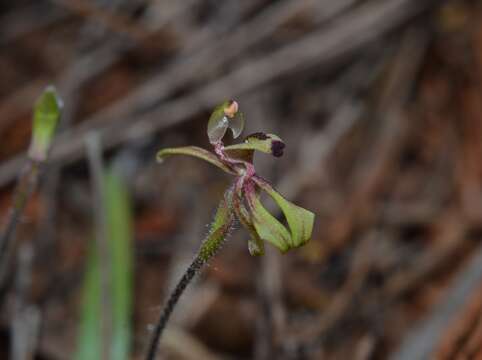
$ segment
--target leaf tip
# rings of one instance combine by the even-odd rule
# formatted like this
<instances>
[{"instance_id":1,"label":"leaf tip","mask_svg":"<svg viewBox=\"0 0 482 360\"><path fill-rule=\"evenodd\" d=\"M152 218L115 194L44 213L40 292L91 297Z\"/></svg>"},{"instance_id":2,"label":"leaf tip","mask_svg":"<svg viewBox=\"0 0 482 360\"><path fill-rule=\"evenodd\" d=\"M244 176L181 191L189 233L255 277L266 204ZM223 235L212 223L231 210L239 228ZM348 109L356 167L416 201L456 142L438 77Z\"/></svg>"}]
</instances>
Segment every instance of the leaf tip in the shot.
<instances>
[{"instance_id":1,"label":"leaf tip","mask_svg":"<svg viewBox=\"0 0 482 360\"><path fill-rule=\"evenodd\" d=\"M29 152L29 156L33 159L39 161L43 161L47 158L47 154L50 148L60 117L63 106L63 103L57 91L54 86L50 85L45 88L45 89L34 105L33 114L32 138Z\"/></svg>"}]
</instances>

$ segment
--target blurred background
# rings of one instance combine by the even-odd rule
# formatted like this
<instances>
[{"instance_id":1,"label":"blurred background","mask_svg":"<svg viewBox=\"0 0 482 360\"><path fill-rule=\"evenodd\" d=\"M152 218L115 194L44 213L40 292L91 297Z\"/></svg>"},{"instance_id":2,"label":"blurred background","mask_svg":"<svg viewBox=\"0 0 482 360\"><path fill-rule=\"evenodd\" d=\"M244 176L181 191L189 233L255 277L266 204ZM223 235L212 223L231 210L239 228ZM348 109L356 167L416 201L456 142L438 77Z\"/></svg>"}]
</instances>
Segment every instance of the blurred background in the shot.
<instances>
[{"instance_id":1,"label":"blurred background","mask_svg":"<svg viewBox=\"0 0 482 360\"><path fill-rule=\"evenodd\" d=\"M0 359L142 359L165 298L194 256L231 177L196 159L176 157L157 165L154 155L159 148L188 145L210 148L205 130L211 109L226 99L237 99L247 122L244 135L259 131L278 134L287 144L282 159L260 154L255 161L259 173L273 182L282 195L317 214L314 233L310 243L283 256L269 245L265 257L249 256L246 231L239 227L182 298L162 340L159 359L474 359L482 356L482 9L480 1L358 0L111 0L0 0L0 214L3 223L10 210L15 180L23 166L30 139L32 106L46 85L54 84L65 101L59 132L38 186L18 224L11 266L0 282Z\"/></svg>"}]
</instances>

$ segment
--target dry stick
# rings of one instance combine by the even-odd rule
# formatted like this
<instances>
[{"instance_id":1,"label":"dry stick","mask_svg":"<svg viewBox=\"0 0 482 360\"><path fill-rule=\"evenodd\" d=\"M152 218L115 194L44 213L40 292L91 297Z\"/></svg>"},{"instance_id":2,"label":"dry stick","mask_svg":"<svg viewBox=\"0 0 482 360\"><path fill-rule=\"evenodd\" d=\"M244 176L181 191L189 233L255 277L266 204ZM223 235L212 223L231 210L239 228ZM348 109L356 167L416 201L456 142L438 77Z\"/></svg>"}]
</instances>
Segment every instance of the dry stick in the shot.
<instances>
[{"instance_id":1,"label":"dry stick","mask_svg":"<svg viewBox=\"0 0 482 360\"><path fill-rule=\"evenodd\" d=\"M231 35L224 40L220 40L213 35L199 41L187 39L188 43L181 52L182 56L180 60L171 65L160 74L147 81L139 88L130 92L127 96L120 101L94 115L89 119L78 126L76 131L84 133L113 121L117 121L128 114L132 114L153 106L153 105L165 98L175 90L175 88L185 84L199 73L203 73L208 65L212 67L221 66L229 53L228 45L233 42L238 42L244 37L235 38ZM217 52L223 52L223 57L218 56L213 58L213 54ZM256 37L250 36L248 38L263 39L256 33ZM192 31L188 36L192 39ZM242 48L242 44L239 44L237 48ZM66 137L70 136L66 133Z\"/></svg>"},{"instance_id":2,"label":"dry stick","mask_svg":"<svg viewBox=\"0 0 482 360\"><path fill-rule=\"evenodd\" d=\"M36 2L32 5L23 7L12 11L1 17L0 18L0 47L4 46L17 39L28 34L39 30L45 27L50 26L66 19L68 16L67 12L59 9L53 6L48 8L48 10L45 9L45 3L41 2ZM42 17L38 15L42 13Z\"/></svg>"},{"instance_id":3,"label":"dry stick","mask_svg":"<svg viewBox=\"0 0 482 360\"><path fill-rule=\"evenodd\" d=\"M14 191L12 208L9 211L9 215L6 224L2 233L0 236L0 289L4 286L7 279L7 275L9 271L12 256L14 248L14 241L16 228L22 215L28 200L36 186L42 161L29 159L24 168L19 175L16 187Z\"/></svg>"},{"instance_id":4,"label":"dry stick","mask_svg":"<svg viewBox=\"0 0 482 360\"><path fill-rule=\"evenodd\" d=\"M108 245L108 239L106 215L105 203L104 199L105 195L105 189L103 177L104 167L102 157L101 139L99 133L92 133L87 136L85 140L90 173L92 181L94 222L95 232L95 239L98 257L98 265L100 270L101 284L101 299L102 309L101 316L102 340L102 349L103 359L108 359L110 354L110 346L112 335L112 302L110 290L111 278L111 258Z\"/></svg>"},{"instance_id":5,"label":"dry stick","mask_svg":"<svg viewBox=\"0 0 482 360\"><path fill-rule=\"evenodd\" d=\"M41 319L41 315L37 307L31 305L29 301L30 290L32 281L32 263L34 252L32 244L29 242L22 244L18 252L17 272L15 279L15 295L13 303L13 307L11 323L12 334L11 339L11 358L14 360L28 360L34 358L40 327Z\"/></svg>"},{"instance_id":6,"label":"dry stick","mask_svg":"<svg viewBox=\"0 0 482 360\"><path fill-rule=\"evenodd\" d=\"M105 129L108 134L106 147L116 145L124 141L143 137L176 124L195 114L206 106L211 107L224 97L228 90L234 96L244 93L275 79L282 75L291 74L306 68L314 64L328 65L347 56L385 34L406 20L422 11L430 2L419 3L412 0L393 0L380 5L364 7L345 16L341 17L329 29L323 29L308 35L298 42L286 46L261 59L247 63L229 74L191 94L169 103L158 110L138 117L136 122L132 123L130 118L119 120L115 125L116 129L121 124L127 124L124 132L115 132L109 131L114 125L109 126ZM64 148L72 157L75 150L71 138L70 143L71 149Z\"/></svg>"},{"instance_id":7,"label":"dry stick","mask_svg":"<svg viewBox=\"0 0 482 360\"><path fill-rule=\"evenodd\" d=\"M165 129L184 121L206 107L212 107L224 97L228 88L232 96L236 96L275 79L282 75L288 75L316 64L320 66L332 64L336 61L349 56L428 8L438 2L434 0L423 2L412 0L392 0L379 4L361 7L341 17L330 26L308 35L296 43L288 45L261 59L251 61L215 82L205 86L191 94L169 103L158 110L149 112L136 118L136 122L132 122L130 111L122 112L113 109L114 117L107 116L108 119L116 119L105 126L100 125L102 120L97 120L95 126L99 126L104 135L104 148L110 148L128 140L143 138L158 131ZM83 144L82 137L88 129L88 123L81 126L75 131L60 137L52 154L52 160L66 163L80 159L83 155ZM23 156L18 156L5 163L0 169L0 187L10 181L18 170ZM145 103L131 103L127 101L129 108L135 108ZM119 133L119 128L124 129Z\"/></svg>"},{"instance_id":8,"label":"dry stick","mask_svg":"<svg viewBox=\"0 0 482 360\"><path fill-rule=\"evenodd\" d=\"M396 360L421 360L431 358L432 353L444 330L449 326L451 321L466 303L469 297L477 287L479 287L482 280L482 247L479 247L475 254L468 264L452 281L452 285L427 317L408 332L408 335L399 348L390 358Z\"/></svg>"},{"instance_id":9,"label":"dry stick","mask_svg":"<svg viewBox=\"0 0 482 360\"><path fill-rule=\"evenodd\" d=\"M358 161L359 166L355 168L352 182L356 187L352 193L347 196L351 199L348 206L342 209L339 215L331 225L331 231L333 235L324 247L322 257L326 258L334 251L341 248L350 238L350 233L355 223L366 222L374 212L366 210L374 193L380 190L379 185L380 180L394 164L393 159L399 153L401 144L407 132L407 125L403 120L403 106L410 93L411 87L427 48L428 38L426 33L415 30L408 30L404 35L396 55L392 70L383 89L383 95L375 109L375 113L381 125L377 129L376 140L368 150L362 153Z\"/></svg>"},{"instance_id":10,"label":"dry stick","mask_svg":"<svg viewBox=\"0 0 482 360\"><path fill-rule=\"evenodd\" d=\"M154 360L159 344L159 340L174 309L182 294L197 273L206 262L206 261L197 256L193 261L176 286L174 290L171 294L167 302L153 331L153 333L146 358L146 360Z\"/></svg>"},{"instance_id":11,"label":"dry stick","mask_svg":"<svg viewBox=\"0 0 482 360\"><path fill-rule=\"evenodd\" d=\"M133 21L128 17L121 14L108 11L95 5L95 3L91 1L77 0L50 0L67 9L84 17L98 21L108 28L121 34L125 34L133 40L141 42L149 36L149 31Z\"/></svg>"},{"instance_id":12,"label":"dry stick","mask_svg":"<svg viewBox=\"0 0 482 360\"><path fill-rule=\"evenodd\" d=\"M77 131L82 132L105 123L121 119L127 115L142 111L164 99L177 88L195 79L199 79L200 74L205 74L206 70L218 68L240 54L250 46L267 38L272 32L297 11L315 0L292 0L280 5L271 6L252 20L224 38L219 39L215 37L207 38L197 48L194 40L189 42L186 49L181 52L182 57L158 75L148 81L117 103L108 107L78 126ZM221 52L224 56L213 56Z\"/></svg>"},{"instance_id":13,"label":"dry stick","mask_svg":"<svg viewBox=\"0 0 482 360\"><path fill-rule=\"evenodd\" d=\"M299 337L304 340L305 346L312 348L319 344L325 332L332 327L346 315L350 312L350 308L354 305L354 300L356 294L361 291L363 285L367 277L373 266L373 245L380 239L381 235L379 231L373 230L365 235L358 243L355 248L350 270L347 278L340 290L336 293L324 312L318 316L311 326L303 330Z\"/></svg>"},{"instance_id":14,"label":"dry stick","mask_svg":"<svg viewBox=\"0 0 482 360\"><path fill-rule=\"evenodd\" d=\"M276 346L280 337L282 338L286 318L282 298L282 281L280 255L269 248L258 263L259 267L257 271L260 275L257 279L256 284L256 291L258 299L259 314L256 323L256 330L255 359L264 359L275 358L277 354Z\"/></svg>"},{"instance_id":15,"label":"dry stick","mask_svg":"<svg viewBox=\"0 0 482 360\"><path fill-rule=\"evenodd\" d=\"M404 271L401 271L393 276L384 288L384 296L388 299L394 301L407 294L426 284L427 281L451 261L460 257L469 249L471 244L467 241L463 241L468 225L464 219L457 216L452 212L455 210L449 210L447 216L440 219L442 229L437 240L438 245L425 254L421 255L417 263L418 265Z\"/></svg>"}]
</instances>

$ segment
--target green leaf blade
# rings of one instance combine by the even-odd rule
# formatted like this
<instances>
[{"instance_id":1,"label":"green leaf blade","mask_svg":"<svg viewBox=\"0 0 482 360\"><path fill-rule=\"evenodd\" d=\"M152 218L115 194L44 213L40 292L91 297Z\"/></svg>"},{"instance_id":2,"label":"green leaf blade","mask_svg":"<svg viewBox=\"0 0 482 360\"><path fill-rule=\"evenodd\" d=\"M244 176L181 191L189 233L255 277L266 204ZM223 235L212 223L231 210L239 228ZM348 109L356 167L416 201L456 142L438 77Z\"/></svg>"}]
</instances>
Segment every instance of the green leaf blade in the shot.
<instances>
[{"instance_id":1,"label":"green leaf blade","mask_svg":"<svg viewBox=\"0 0 482 360\"><path fill-rule=\"evenodd\" d=\"M82 360L102 359L106 346L109 351L109 360L126 360L130 358L131 338L132 297L133 281L132 217L128 191L120 176L112 170L103 174L103 201L105 205L107 232L107 240L109 255L109 265L107 269L111 285L106 289L109 293L109 317L102 314L104 310L102 285L102 264L94 241L89 248L88 258L82 291L82 304L76 354L73 359ZM101 343L104 337L101 322L103 318L111 320L110 326L109 343L105 344Z\"/></svg>"},{"instance_id":2,"label":"green leaf blade","mask_svg":"<svg viewBox=\"0 0 482 360\"><path fill-rule=\"evenodd\" d=\"M226 192L224 197L221 201L217 210L213 221L210 227L209 233L201 246L199 253L199 257L204 261L208 261L219 249L231 230L234 222L234 214L232 208L232 202L233 190L229 188Z\"/></svg>"},{"instance_id":3,"label":"green leaf blade","mask_svg":"<svg viewBox=\"0 0 482 360\"><path fill-rule=\"evenodd\" d=\"M77 350L74 359L79 360L101 359L102 355L102 342L101 325L99 320L101 317L101 280L99 258L93 242L89 249L86 271L82 291L82 299L81 316L79 329L79 333L77 339Z\"/></svg>"},{"instance_id":4,"label":"green leaf blade","mask_svg":"<svg viewBox=\"0 0 482 360\"><path fill-rule=\"evenodd\" d=\"M125 360L129 359L131 340L131 326L133 283L133 234L132 217L129 193L128 189L121 177L113 169L105 175L105 199L110 251L111 257L111 276L112 286L111 290L112 308L112 338L110 358L113 360Z\"/></svg>"}]
</instances>

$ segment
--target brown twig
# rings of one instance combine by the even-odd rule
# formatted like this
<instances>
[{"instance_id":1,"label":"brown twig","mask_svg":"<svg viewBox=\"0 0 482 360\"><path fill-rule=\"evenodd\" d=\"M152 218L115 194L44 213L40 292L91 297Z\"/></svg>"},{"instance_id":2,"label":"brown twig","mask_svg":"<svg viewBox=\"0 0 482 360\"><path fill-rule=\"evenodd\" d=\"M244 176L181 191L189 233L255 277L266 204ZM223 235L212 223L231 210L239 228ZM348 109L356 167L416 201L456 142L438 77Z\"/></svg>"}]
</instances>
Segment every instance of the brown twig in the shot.
<instances>
[{"instance_id":1,"label":"brown twig","mask_svg":"<svg viewBox=\"0 0 482 360\"><path fill-rule=\"evenodd\" d=\"M95 20L101 23L111 30L128 36L137 42L141 42L148 37L149 32L123 15L110 12L98 7L88 0L51 0L55 3L86 18Z\"/></svg>"},{"instance_id":2,"label":"brown twig","mask_svg":"<svg viewBox=\"0 0 482 360\"><path fill-rule=\"evenodd\" d=\"M11 338L12 360L30 360L34 359L40 326L40 321L41 317L39 309L30 302L30 292L32 280L32 273L33 247L31 243L25 243L19 248L18 255L16 282L11 323L12 334Z\"/></svg>"},{"instance_id":3,"label":"brown twig","mask_svg":"<svg viewBox=\"0 0 482 360\"><path fill-rule=\"evenodd\" d=\"M11 267L12 256L14 251L15 239L15 232L28 201L37 184L40 170L42 163L41 161L29 159L20 173L14 193L12 204L7 220L0 236L0 288L4 287Z\"/></svg>"},{"instance_id":4,"label":"brown twig","mask_svg":"<svg viewBox=\"0 0 482 360\"><path fill-rule=\"evenodd\" d=\"M391 31L398 26L433 5L436 1L419 2L412 0L391 0L381 4L366 6L341 17L329 27L317 31L292 44L286 46L261 59L251 61L222 78L190 94L169 103L158 110L150 111L143 115L137 115L134 123L131 118L133 109L138 111L152 107L152 103L146 104L146 97L152 92L150 88L157 90L157 86L151 85L137 92L135 98L124 99L121 110L113 108L105 111L110 115L97 119L105 124L95 123L105 136L105 147L109 148L125 141L144 137L184 121L206 107L212 107L224 96L228 87L232 96L241 94L281 76L297 72L314 64L326 66L349 55ZM60 138L51 159L64 163L74 161L82 157L82 138L91 126L86 124ZM11 181L20 164L22 156L18 156L5 163L0 169L0 186ZM122 132L111 130L123 128Z\"/></svg>"}]
</instances>

